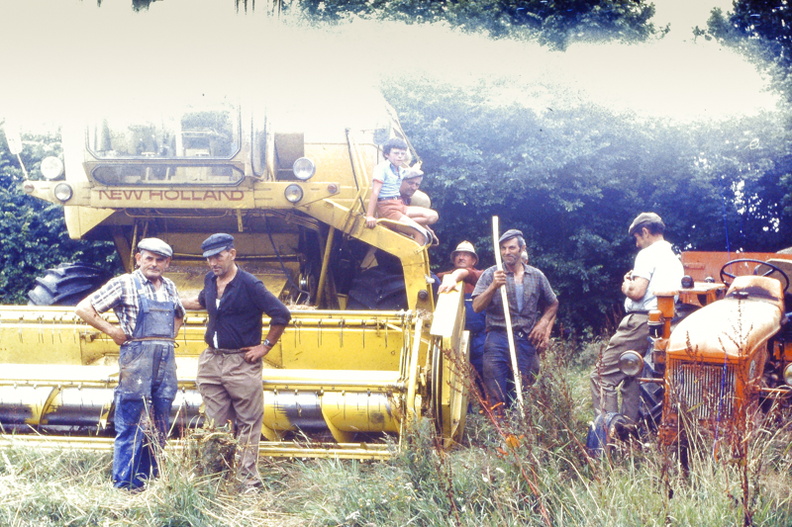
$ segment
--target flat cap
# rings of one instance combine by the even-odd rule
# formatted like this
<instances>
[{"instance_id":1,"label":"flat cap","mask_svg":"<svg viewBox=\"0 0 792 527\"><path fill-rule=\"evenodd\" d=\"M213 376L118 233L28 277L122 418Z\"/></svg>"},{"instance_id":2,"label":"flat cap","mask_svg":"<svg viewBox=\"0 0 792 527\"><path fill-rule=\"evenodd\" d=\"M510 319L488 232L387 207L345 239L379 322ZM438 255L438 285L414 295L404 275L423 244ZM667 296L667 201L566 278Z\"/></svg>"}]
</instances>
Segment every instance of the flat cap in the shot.
<instances>
[{"instance_id":1,"label":"flat cap","mask_svg":"<svg viewBox=\"0 0 792 527\"><path fill-rule=\"evenodd\" d=\"M201 245L201 249L203 252L203 257L207 258L218 254L225 250L233 248L234 237L229 234L223 233L217 233L208 237Z\"/></svg>"},{"instance_id":2,"label":"flat cap","mask_svg":"<svg viewBox=\"0 0 792 527\"><path fill-rule=\"evenodd\" d=\"M521 230L515 229L509 229L501 235L501 236L497 242L502 243L510 239L518 236L524 239L524 236Z\"/></svg>"},{"instance_id":3,"label":"flat cap","mask_svg":"<svg viewBox=\"0 0 792 527\"><path fill-rule=\"evenodd\" d=\"M402 179L412 179L418 177L422 177L425 173L418 167L412 167L404 170L402 177Z\"/></svg>"},{"instance_id":4,"label":"flat cap","mask_svg":"<svg viewBox=\"0 0 792 527\"><path fill-rule=\"evenodd\" d=\"M665 227L665 226L661 218L658 214L651 212L643 212L638 215L633 221L630 226L628 230L628 234L631 235L643 224L659 224Z\"/></svg>"},{"instance_id":5,"label":"flat cap","mask_svg":"<svg viewBox=\"0 0 792 527\"><path fill-rule=\"evenodd\" d=\"M138 251L145 250L168 258L172 257L173 253L171 246L170 246L162 240L158 238L151 237L149 238L145 238L140 241L137 246Z\"/></svg>"}]
</instances>

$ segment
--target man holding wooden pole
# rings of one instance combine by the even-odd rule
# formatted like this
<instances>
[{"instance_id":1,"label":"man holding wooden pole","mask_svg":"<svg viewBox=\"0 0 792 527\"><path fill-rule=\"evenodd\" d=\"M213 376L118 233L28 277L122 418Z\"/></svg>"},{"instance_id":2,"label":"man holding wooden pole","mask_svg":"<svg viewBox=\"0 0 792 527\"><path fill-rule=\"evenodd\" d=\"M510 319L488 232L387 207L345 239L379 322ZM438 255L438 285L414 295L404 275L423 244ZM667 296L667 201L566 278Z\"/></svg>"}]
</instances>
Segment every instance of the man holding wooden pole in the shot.
<instances>
[{"instance_id":1,"label":"man holding wooden pole","mask_svg":"<svg viewBox=\"0 0 792 527\"><path fill-rule=\"evenodd\" d=\"M515 399L521 400L521 394L515 393L514 388L532 384L539 371L539 353L547 347L558 308L558 301L545 275L538 269L523 263L520 255L526 248L523 233L516 229L509 229L498 240L503 270L494 265L483 272L473 293L473 309L477 312L486 311L486 338L483 363L484 381L488 403L497 415L502 415L504 404L510 404ZM506 311L499 289L505 285L507 302ZM516 358L519 375L515 382L512 353ZM509 349L512 342L515 349ZM510 329L513 337L508 335Z\"/></svg>"}]
</instances>

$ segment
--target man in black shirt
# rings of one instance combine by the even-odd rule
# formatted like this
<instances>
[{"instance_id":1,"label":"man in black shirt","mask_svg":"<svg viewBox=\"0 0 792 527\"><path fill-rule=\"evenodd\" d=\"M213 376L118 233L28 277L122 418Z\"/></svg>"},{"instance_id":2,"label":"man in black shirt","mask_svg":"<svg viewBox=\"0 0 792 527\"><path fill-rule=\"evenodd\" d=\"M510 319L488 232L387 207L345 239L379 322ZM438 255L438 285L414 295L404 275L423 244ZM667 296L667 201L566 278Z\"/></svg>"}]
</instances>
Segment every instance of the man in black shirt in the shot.
<instances>
[{"instance_id":1,"label":"man in black shirt","mask_svg":"<svg viewBox=\"0 0 792 527\"><path fill-rule=\"evenodd\" d=\"M186 309L208 309L209 319L205 340L208 347L200 356L196 383L204 401L207 418L217 426L222 426L229 422L233 425L240 449L238 471L241 482L248 488L261 487L261 480L257 468L258 450L263 418L262 359L278 341L291 317L288 308L266 289L260 280L237 266L235 262L236 252L231 234L217 233L203 241L201 248L211 270L205 277L204 288L195 299L182 301ZM262 341L262 314L267 314L271 320L266 338Z\"/></svg>"}]
</instances>

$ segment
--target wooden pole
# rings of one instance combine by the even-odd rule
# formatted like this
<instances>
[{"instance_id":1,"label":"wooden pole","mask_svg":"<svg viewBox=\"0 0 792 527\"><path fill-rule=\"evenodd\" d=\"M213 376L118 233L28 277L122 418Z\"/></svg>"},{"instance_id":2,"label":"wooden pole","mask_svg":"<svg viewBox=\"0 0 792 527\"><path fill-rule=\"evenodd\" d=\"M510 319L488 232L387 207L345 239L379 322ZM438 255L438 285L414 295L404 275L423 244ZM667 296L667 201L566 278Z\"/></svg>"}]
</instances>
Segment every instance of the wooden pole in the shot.
<instances>
[{"instance_id":1,"label":"wooden pole","mask_svg":"<svg viewBox=\"0 0 792 527\"><path fill-rule=\"evenodd\" d=\"M505 321L513 375L514 382L517 399L521 412L523 408L523 399L521 379L517 358L508 300L507 291L504 284L500 289ZM494 252L496 260L496 270L503 270L502 259L500 253L500 247L498 241L500 237L499 230L499 220L498 216L493 216L492 220L493 228L493 234Z\"/></svg>"}]
</instances>

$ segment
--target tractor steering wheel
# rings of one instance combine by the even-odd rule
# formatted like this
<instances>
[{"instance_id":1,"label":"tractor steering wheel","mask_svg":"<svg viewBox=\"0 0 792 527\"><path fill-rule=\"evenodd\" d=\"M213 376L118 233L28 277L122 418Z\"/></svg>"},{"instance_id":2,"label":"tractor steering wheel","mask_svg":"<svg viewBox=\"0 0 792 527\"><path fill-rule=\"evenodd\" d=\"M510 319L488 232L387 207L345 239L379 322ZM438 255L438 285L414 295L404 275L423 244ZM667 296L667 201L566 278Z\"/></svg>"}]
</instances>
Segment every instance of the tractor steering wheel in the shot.
<instances>
[{"instance_id":1,"label":"tractor steering wheel","mask_svg":"<svg viewBox=\"0 0 792 527\"><path fill-rule=\"evenodd\" d=\"M777 273L783 278L782 282L784 292L788 289L790 282L789 278L785 272L778 267L770 263L761 260L745 258L747 259L738 259L732 260L723 265L720 271L720 276L721 280L725 285L729 286L732 282L727 282L725 278L735 279L736 275L727 271L727 269L734 265L742 263L752 263L757 264L753 271L753 275L761 276L765 277ZM761 274L758 272L761 265L764 265L770 269Z\"/></svg>"}]
</instances>

